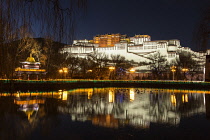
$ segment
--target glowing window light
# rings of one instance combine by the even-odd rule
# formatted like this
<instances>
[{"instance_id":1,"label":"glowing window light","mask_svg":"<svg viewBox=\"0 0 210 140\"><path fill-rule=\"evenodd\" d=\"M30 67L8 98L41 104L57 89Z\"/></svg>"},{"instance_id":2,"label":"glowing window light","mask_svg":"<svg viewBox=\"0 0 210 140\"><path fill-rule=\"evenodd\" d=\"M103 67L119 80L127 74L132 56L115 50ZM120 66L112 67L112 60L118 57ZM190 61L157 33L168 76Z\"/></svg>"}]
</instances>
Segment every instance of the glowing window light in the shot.
<instances>
[{"instance_id":1,"label":"glowing window light","mask_svg":"<svg viewBox=\"0 0 210 140\"><path fill-rule=\"evenodd\" d=\"M135 97L134 89L130 89L130 101L134 101Z\"/></svg>"},{"instance_id":2,"label":"glowing window light","mask_svg":"<svg viewBox=\"0 0 210 140\"><path fill-rule=\"evenodd\" d=\"M109 90L109 102L112 103L114 102L114 94L112 90Z\"/></svg>"}]
</instances>

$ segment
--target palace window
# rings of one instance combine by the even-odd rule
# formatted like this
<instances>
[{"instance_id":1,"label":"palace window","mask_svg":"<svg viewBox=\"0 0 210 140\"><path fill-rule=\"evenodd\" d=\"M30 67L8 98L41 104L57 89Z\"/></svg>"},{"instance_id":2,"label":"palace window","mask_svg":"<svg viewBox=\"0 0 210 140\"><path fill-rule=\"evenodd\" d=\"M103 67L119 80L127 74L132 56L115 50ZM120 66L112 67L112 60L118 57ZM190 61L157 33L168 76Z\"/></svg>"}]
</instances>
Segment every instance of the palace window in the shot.
<instances>
[{"instance_id":1,"label":"palace window","mask_svg":"<svg viewBox=\"0 0 210 140\"><path fill-rule=\"evenodd\" d=\"M118 50L122 50L126 48L123 46L118 46L118 48L117 46Z\"/></svg>"},{"instance_id":2,"label":"palace window","mask_svg":"<svg viewBox=\"0 0 210 140\"><path fill-rule=\"evenodd\" d=\"M177 55L174 53L169 53L168 56L168 58L173 58Z\"/></svg>"},{"instance_id":3,"label":"palace window","mask_svg":"<svg viewBox=\"0 0 210 140\"><path fill-rule=\"evenodd\" d=\"M157 49L157 46L145 46L144 49Z\"/></svg>"}]
</instances>

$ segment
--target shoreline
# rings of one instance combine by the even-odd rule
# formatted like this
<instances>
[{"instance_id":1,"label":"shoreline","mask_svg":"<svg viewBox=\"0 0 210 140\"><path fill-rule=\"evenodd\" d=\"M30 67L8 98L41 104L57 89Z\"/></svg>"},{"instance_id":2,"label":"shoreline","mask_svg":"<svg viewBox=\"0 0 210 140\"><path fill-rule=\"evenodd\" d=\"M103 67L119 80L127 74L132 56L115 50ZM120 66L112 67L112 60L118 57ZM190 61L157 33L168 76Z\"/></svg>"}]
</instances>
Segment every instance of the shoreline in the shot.
<instances>
[{"instance_id":1,"label":"shoreline","mask_svg":"<svg viewBox=\"0 0 210 140\"><path fill-rule=\"evenodd\" d=\"M0 91L8 91L13 92L11 91L26 90L31 90L33 91L38 90L42 90L46 91L50 90L69 89L78 88L99 87L130 87L151 88L155 88L174 89L178 89L205 90L209 90L210 88L210 82L196 81L171 81L161 80L163 81L157 80L92 80L72 79L58 79L54 80L0 80Z\"/></svg>"}]
</instances>

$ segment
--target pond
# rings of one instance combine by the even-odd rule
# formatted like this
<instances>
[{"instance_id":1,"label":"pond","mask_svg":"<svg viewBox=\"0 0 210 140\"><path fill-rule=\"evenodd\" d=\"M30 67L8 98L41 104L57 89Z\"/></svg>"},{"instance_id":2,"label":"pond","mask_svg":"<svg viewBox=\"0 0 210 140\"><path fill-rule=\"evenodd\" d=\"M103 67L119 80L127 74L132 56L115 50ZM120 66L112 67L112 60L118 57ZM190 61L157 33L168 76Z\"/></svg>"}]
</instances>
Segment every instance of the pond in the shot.
<instances>
[{"instance_id":1,"label":"pond","mask_svg":"<svg viewBox=\"0 0 210 140\"><path fill-rule=\"evenodd\" d=\"M42 91L31 92L33 91L24 92L18 91L12 94L10 93L0 93L0 139L5 140L35 140L39 139L64 140L79 140L94 139L107 140L146 139L203 139L209 139L210 135L210 91L192 90L163 89L145 88L140 88L110 87L108 88L85 88L68 90L50 91Z\"/></svg>"}]
</instances>

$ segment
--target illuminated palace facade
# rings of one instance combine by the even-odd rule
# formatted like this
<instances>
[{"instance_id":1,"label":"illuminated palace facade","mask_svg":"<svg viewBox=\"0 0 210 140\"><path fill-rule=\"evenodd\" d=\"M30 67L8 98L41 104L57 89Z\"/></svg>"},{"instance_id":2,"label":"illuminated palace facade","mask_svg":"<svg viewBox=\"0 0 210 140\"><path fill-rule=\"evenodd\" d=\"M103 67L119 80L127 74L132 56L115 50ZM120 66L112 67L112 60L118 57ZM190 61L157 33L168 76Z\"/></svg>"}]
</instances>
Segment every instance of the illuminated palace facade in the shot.
<instances>
[{"instance_id":1,"label":"illuminated palace facade","mask_svg":"<svg viewBox=\"0 0 210 140\"><path fill-rule=\"evenodd\" d=\"M205 53L202 53L193 51L188 47L183 47L180 45L180 41L176 39L166 40L158 40L152 41L150 36L148 35L136 35L132 37L127 37L126 35L116 34L107 34L103 35L99 35L94 37L93 40L74 40L72 45L67 45L61 50L61 54L66 52L77 57L81 57L85 58L88 54L96 52L99 53L105 53L110 59L111 55L119 55L123 56L128 60L133 60L136 62L150 62L150 57L155 53L160 52L161 55L166 56L167 61L170 62L175 59L178 55L179 50L180 51L187 51L191 53L193 58L199 60L204 66L205 58ZM135 68L141 71L142 70L147 70L150 68L147 66L140 66L142 67L137 67ZM199 70L203 71L203 67Z\"/></svg>"}]
</instances>

